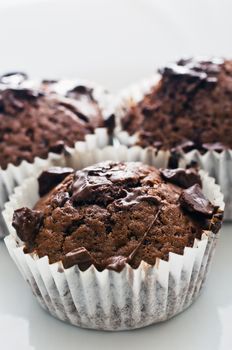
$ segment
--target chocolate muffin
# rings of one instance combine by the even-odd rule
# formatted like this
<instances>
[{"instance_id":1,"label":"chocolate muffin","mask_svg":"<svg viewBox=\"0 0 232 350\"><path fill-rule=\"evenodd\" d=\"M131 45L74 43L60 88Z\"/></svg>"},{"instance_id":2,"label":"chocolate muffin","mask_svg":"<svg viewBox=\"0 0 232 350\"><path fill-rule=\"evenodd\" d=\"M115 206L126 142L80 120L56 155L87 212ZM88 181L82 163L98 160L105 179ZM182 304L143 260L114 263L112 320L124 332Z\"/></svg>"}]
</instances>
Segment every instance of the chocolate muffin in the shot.
<instances>
[{"instance_id":1,"label":"chocolate muffin","mask_svg":"<svg viewBox=\"0 0 232 350\"><path fill-rule=\"evenodd\" d=\"M137 144L143 147L154 146L159 149L168 150L182 149L187 152L192 149L196 149L203 153L209 150L221 151L232 147L232 61L216 58L209 60L190 58L192 59L182 59L159 70L161 78L157 85L138 103L132 106L122 118L121 123L122 129L127 131L131 135L137 133Z\"/></svg>"},{"instance_id":2,"label":"chocolate muffin","mask_svg":"<svg viewBox=\"0 0 232 350\"><path fill-rule=\"evenodd\" d=\"M14 212L13 224L18 236L25 244L24 253L35 253L40 257L48 256L50 264L62 261L64 268L69 268L74 265L78 265L81 270L87 270L92 264L100 271L108 269L120 272L127 262L134 269L138 268L142 260L151 265L155 265L157 258L168 261L170 252L178 254L183 254L185 247L192 247L196 238L200 240L204 230L211 230L215 236L221 225L222 213L218 207L209 202L202 192L201 178L194 169L185 170L181 169L170 170L164 169L159 169L137 162L104 162L75 172L68 168L56 168L43 172L39 178L39 190L41 197L33 209L24 207Z\"/></svg>"},{"instance_id":3,"label":"chocolate muffin","mask_svg":"<svg viewBox=\"0 0 232 350\"><path fill-rule=\"evenodd\" d=\"M49 152L61 153L65 146L74 147L75 141L84 141L86 135L94 133L95 128L104 126L104 121L102 113L98 104L93 98L91 90L84 87L77 87L74 92L68 92L69 98L63 97L55 93L47 93L41 89L24 88L22 81L18 86L12 87L10 82L5 81L5 85L1 84L0 89L0 165L2 169L6 169L8 164L19 165L23 159L31 163L36 157L47 158ZM18 73L17 78L21 77ZM16 81L16 75L14 75L15 81Z\"/></svg>"}]
</instances>

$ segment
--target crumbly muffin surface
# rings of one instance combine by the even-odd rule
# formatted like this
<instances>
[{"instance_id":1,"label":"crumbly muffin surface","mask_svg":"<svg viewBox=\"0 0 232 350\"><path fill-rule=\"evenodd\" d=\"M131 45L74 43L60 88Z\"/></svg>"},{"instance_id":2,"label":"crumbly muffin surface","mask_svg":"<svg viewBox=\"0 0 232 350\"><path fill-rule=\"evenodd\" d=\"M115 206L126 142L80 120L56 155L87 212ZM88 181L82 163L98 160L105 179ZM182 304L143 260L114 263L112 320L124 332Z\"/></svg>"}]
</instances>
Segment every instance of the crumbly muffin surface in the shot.
<instances>
[{"instance_id":1,"label":"crumbly muffin surface","mask_svg":"<svg viewBox=\"0 0 232 350\"><path fill-rule=\"evenodd\" d=\"M40 90L24 88L20 86L14 88L7 85L13 84L11 80L6 80L4 84L0 83L0 165L4 170L10 162L11 164L18 165L24 160L31 162L37 157L46 158L49 152L59 153L63 151L64 146L68 146L73 147L76 141L80 141L84 140L86 135L93 133L95 128L103 126L103 118L98 105L92 97L91 92L83 87L75 92L75 98L68 98L57 95L59 94L45 93ZM18 74L15 78L19 79L24 77Z\"/></svg>"},{"instance_id":2,"label":"crumbly muffin surface","mask_svg":"<svg viewBox=\"0 0 232 350\"><path fill-rule=\"evenodd\" d=\"M70 168L47 170L40 178L40 187L45 179L50 185L47 189L48 193L41 197L34 209L24 208L14 211L13 225L16 229L18 235L26 244L25 252L36 252L40 258L47 255L51 264L62 259L65 269L76 264L84 271L93 263L99 271L107 268L120 271L127 261L133 268L137 268L142 260L154 266L157 257L168 261L169 252L183 254L185 246L192 246L195 238L201 238L203 229L210 229L217 232L221 224L221 214L217 214L217 209L202 195L200 176L193 171L180 169L175 170L158 170L152 167L138 163L121 163L105 162L73 173ZM62 181L58 186L54 187L58 180Z\"/></svg>"},{"instance_id":3,"label":"crumbly muffin surface","mask_svg":"<svg viewBox=\"0 0 232 350\"><path fill-rule=\"evenodd\" d=\"M157 86L137 105L133 105L126 115L121 119L122 128L131 134L138 133L138 144L144 147L152 145L158 148L171 150L181 148L185 150L198 149L203 152L209 149L220 151L226 148L232 148L232 61L216 58L211 60L198 60L191 59L181 60L160 70L161 75L161 79Z\"/></svg>"}]
</instances>

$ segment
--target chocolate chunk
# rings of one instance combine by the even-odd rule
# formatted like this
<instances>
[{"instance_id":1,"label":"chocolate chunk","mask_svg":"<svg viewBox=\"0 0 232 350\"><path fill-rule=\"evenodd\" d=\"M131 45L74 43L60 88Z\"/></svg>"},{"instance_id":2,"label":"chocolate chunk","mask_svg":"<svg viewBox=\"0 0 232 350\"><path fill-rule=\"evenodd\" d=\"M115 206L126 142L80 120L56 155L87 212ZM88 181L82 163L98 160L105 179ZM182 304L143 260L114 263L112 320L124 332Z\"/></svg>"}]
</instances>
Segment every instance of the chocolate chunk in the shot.
<instances>
[{"instance_id":1,"label":"chocolate chunk","mask_svg":"<svg viewBox=\"0 0 232 350\"><path fill-rule=\"evenodd\" d=\"M94 260L90 253L83 247L79 247L81 248L77 248L70 252L65 255L63 259L63 264L65 268L69 268L75 265L79 265L78 266L81 270L85 270L89 268L94 262Z\"/></svg>"},{"instance_id":2,"label":"chocolate chunk","mask_svg":"<svg viewBox=\"0 0 232 350\"><path fill-rule=\"evenodd\" d=\"M73 169L72 168L64 167L53 167L49 169L42 172L38 179L39 187L39 195L42 196L49 192L52 189L58 184L63 181L66 177L72 173L73 173Z\"/></svg>"},{"instance_id":3,"label":"chocolate chunk","mask_svg":"<svg viewBox=\"0 0 232 350\"><path fill-rule=\"evenodd\" d=\"M77 203L88 202L88 203L96 199L97 196L102 195L102 201L106 202L110 199L107 194L109 192L107 191L112 185L112 183L106 177L102 176L88 176L88 173L87 173L83 171L77 171L75 175L75 180L72 187L72 198L73 202Z\"/></svg>"},{"instance_id":4,"label":"chocolate chunk","mask_svg":"<svg viewBox=\"0 0 232 350\"><path fill-rule=\"evenodd\" d=\"M212 216L218 208L219 207L216 207L205 197L199 184L196 184L191 187L187 189L182 191L180 198L180 201L182 208L192 213L197 213L203 215L207 217L212 217Z\"/></svg>"},{"instance_id":5,"label":"chocolate chunk","mask_svg":"<svg viewBox=\"0 0 232 350\"><path fill-rule=\"evenodd\" d=\"M29 208L24 207L14 211L12 224L15 229L18 236L21 240L25 242L29 242L33 240L37 234L39 230L43 220L43 213L39 211L29 209Z\"/></svg>"},{"instance_id":6,"label":"chocolate chunk","mask_svg":"<svg viewBox=\"0 0 232 350\"><path fill-rule=\"evenodd\" d=\"M112 270L117 272L121 272L125 266L127 262L127 257L121 256L114 256L107 259L106 264L107 269Z\"/></svg>"},{"instance_id":7,"label":"chocolate chunk","mask_svg":"<svg viewBox=\"0 0 232 350\"><path fill-rule=\"evenodd\" d=\"M178 168L176 169L160 169L160 172L163 178L168 181L184 188L188 188L194 185L194 184L198 184L202 187L201 179L199 175L192 169L186 169Z\"/></svg>"}]
</instances>

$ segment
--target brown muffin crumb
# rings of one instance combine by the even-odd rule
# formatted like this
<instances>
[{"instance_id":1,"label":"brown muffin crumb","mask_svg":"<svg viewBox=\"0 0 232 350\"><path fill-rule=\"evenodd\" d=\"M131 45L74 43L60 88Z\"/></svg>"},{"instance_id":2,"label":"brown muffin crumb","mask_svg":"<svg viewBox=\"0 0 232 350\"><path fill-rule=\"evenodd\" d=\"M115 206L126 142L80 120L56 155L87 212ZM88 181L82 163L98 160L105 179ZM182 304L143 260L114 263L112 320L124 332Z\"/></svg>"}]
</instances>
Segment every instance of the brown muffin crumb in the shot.
<instances>
[{"instance_id":1,"label":"brown muffin crumb","mask_svg":"<svg viewBox=\"0 0 232 350\"><path fill-rule=\"evenodd\" d=\"M227 148L232 148L232 61L215 58L211 60L191 59L181 60L160 70L161 76L161 80L143 100L136 105L132 106L126 115L121 120L122 128L127 131L130 135L137 133L138 137L138 144L143 147L152 146L162 149L169 150L174 150L182 148L185 152L193 149L197 149L204 152L210 149L219 152Z\"/></svg>"},{"instance_id":2,"label":"brown muffin crumb","mask_svg":"<svg viewBox=\"0 0 232 350\"><path fill-rule=\"evenodd\" d=\"M0 165L4 170L10 162L11 164L18 165L24 160L31 162L37 157L46 158L49 152L59 153L63 151L64 146L68 146L73 147L76 141L81 141L85 139L85 135L93 133L95 128L103 126L103 119L100 110L97 108L95 115L82 114L76 101L54 95L46 95L36 90L20 89L7 89L0 91ZM96 102L92 102L92 105L97 106Z\"/></svg>"}]
</instances>

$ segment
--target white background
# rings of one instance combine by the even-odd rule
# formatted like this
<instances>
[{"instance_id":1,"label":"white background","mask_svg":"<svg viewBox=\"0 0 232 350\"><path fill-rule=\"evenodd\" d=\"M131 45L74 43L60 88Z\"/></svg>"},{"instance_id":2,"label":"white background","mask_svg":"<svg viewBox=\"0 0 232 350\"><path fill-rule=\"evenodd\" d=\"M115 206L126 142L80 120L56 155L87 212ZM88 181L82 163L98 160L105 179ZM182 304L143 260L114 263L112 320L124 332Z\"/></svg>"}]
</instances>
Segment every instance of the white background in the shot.
<instances>
[{"instance_id":1,"label":"white background","mask_svg":"<svg viewBox=\"0 0 232 350\"><path fill-rule=\"evenodd\" d=\"M115 92L129 84L150 76L156 67L181 56L192 55L213 55L232 56L232 2L228 0L95 0L67 0L63 1L47 0L0 0L0 71L25 70L34 76L50 78L63 77L79 77L97 81ZM0 350L58 350L91 349L102 350L127 349L140 350L153 349L168 350L172 349L185 350L232 350L232 253L232 225L225 225L206 288L197 302L184 313L166 323L131 332L109 333L83 330L65 324L53 318L40 309L7 253L3 243L0 243Z\"/></svg>"},{"instance_id":2,"label":"white background","mask_svg":"<svg viewBox=\"0 0 232 350\"><path fill-rule=\"evenodd\" d=\"M69 77L76 76L98 81L111 89L116 90L151 74L157 65L184 55L231 55L232 37L232 7L231 0L68 0L61 1L56 0L0 0L0 71L16 69L25 70L34 75L53 77Z\"/></svg>"}]
</instances>

